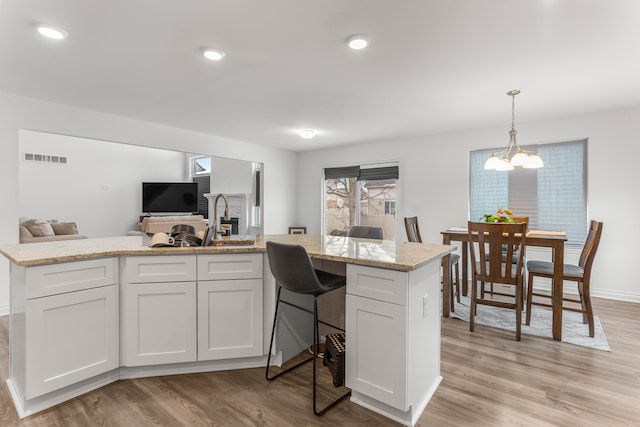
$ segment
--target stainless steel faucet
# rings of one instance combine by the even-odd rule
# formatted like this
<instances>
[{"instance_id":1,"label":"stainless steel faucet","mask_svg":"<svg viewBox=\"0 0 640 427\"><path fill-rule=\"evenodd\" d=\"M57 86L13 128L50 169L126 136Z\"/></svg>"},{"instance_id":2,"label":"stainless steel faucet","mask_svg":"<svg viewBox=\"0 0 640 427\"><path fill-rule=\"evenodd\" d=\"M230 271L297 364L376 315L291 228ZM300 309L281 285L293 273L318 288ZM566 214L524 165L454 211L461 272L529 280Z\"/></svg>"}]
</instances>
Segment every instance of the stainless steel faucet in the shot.
<instances>
[{"instance_id":1,"label":"stainless steel faucet","mask_svg":"<svg viewBox=\"0 0 640 427\"><path fill-rule=\"evenodd\" d=\"M218 221L217 206L219 198L222 197L224 201L225 205L224 218L225 220L229 220L229 205L228 198L224 194L220 193L215 198L213 202L213 206L214 212L213 211L214 218L213 227L214 233L213 240L219 240L218 236L223 232L218 230L218 225L219 227Z\"/></svg>"}]
</instances>

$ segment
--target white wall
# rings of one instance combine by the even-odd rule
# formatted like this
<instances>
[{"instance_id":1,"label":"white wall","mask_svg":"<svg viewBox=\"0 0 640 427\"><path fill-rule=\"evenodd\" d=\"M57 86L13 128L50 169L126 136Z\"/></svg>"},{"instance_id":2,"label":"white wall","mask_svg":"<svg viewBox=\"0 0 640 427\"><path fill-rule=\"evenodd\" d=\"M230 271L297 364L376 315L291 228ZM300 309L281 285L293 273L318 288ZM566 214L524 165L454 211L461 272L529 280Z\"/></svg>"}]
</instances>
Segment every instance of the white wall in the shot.
<instances>
[{"instance_id":1,"label":"white wall","mask_svg":"<svg viewBox=\"0 0 640 427\"><path fill-rule=\"evenodd\" d=\"M430 242L441 242L440 232L450 227L465 225L468 218L468 150L505 146L508 141L508 125L503 128L479 129L403 140L383 141L348 147L301 153L298 158L298 174L297 223L308 226L308 233L320 233L322 206L322 168L327 167L399 160L401 190L398 198L399 222L405 216L418 215L423 239ZM589 218L604 221L602 242L594 263L592 281L592 292L596 296L640 302L640 290L636 280L634 243L640 240L640 229L632 224L640 208L639 190L640 172L636 159L640 157L640 107L630 109L605 112L534 123L522 123L518 125L518 140L521 145L588 138ZM576 260L576 250L569 250L566 260ZM401 222L398 235L406 238Z\"/></svg>"},{"instance_id":2,"label":"white wall","mask_svg":"<svg viewBox=\"0 0 640 427\"><path fill-rule=\"evenodd\" d=\"M93 237L121 236L136 228L141 209L142 190L141 185L142 181L190 182L187 155L173 150L164 150L40 132L20 130L19 190L19 217L76 221L80 233ZM67 164L28 161L24 161L24 153L32 153L66 156Z\"/></svg>"},{"instance_id":3,"label":"white wall","mask_svg":"<svg viewBox=\"0 0 640 427\"><path fill-rule=\"evenodd\" d=\"M261 146L256 144L232 140L90 111L4 93L0 93L0 184L2 203L0 210L0 245L14 244L18 243L19 199L18 187L19 141L19 131L23 129L46 132L188 152L192 152L264 163L264 218L265 234L286 233L289 226L295 222L295 202L297 165L295 153ZM3 256L0 260L0 315L8 313L9 295L9 263Z\"/></svg>"},{"instance_id":4,"label":"white wall","mask_svg":"<svg viewBox=\"0 0 640 427\"><path fill-rule=\"evenodd\" d=\"M252 164L247 162L223 158L212 159L211 172L211 194L226 193L252 193L253 189L253 173Z\"/></svg>"}]
</instances>

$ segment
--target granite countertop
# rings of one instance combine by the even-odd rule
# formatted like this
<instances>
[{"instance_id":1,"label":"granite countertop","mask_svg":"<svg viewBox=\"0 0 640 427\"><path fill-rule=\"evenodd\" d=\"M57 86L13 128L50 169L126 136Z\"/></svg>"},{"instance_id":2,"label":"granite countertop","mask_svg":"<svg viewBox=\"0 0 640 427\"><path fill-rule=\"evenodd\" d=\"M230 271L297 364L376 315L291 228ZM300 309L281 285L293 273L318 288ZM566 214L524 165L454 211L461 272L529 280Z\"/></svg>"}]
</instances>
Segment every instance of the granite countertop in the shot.
<instances>
[{"instance_id":1,"label":"granite countertop","mask_svg":"<svg viewBox=\"0 0 640 427\"><path fill-rule=\"evenodd\" d=\"M255 237L255 244L243 246L228 245L201 247L149 247L150 239L144 236L129 236L21 244L0 247L0 252L14 264L20 266L31 266L115 256L140 255L169 255L248 253L260 253L266 251L266 241L272 241L303 245L311 257L316 258L403 271L414 270L455 250L455 246L437 244L400 242L317 235L266 235Z\"/></svg>"}]
</instances>

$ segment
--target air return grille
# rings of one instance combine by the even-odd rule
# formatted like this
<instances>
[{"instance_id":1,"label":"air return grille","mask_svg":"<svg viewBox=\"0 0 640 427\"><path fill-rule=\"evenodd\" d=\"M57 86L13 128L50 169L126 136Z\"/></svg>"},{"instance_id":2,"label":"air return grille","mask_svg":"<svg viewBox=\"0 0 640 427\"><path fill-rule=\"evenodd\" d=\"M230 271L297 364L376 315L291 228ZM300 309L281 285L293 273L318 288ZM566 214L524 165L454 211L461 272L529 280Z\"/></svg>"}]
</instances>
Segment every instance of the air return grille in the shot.
<instances>
[{"instance_id":1,"label":"air return grille","mask_svg":"<svg viewBox=\"0 0 640 427\"><path fill-rule=\"evenodd\" d=\"M24 153L24 160L29 161L49 163L62 164L67 164L69 159L65 156L54 155L42 154Z\"/></svg>"}]
</instances>

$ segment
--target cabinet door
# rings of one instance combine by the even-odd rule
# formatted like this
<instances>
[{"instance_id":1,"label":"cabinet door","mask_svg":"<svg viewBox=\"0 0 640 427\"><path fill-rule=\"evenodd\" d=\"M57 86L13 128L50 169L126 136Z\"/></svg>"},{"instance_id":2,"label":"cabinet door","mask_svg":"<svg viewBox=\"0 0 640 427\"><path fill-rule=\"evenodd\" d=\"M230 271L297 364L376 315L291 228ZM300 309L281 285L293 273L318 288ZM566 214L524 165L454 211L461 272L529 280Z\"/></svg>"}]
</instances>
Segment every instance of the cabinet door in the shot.
<instances>
[{"instance_id":1,"label":"cabinet door","mask_svg":"<svg viewBox=\"0 0 640 427\"><path fill-rule=\"evenodd\" d=\"M124 297L123 302L125 314L123 331L125 346L124 353L125 357L124 366L135 366L188 362L196 361L196 282L170 282L164 283L124 284Z\"/></svg>"},{"instance_id":2,"label":"cabinet door","mask_svg":"<svg viewBox=\"0 0 640 427\"><path fill-rule=\"evenodd\" d=\"M262 279L245 279L239 280L204 281L198 283L198 360L209 360L259 356L263 356L263 336L262 319L263 315L262 288Z\"/></svg>"},{"instance_id":3,"label":"cabinet door","mask_svg":"<svg viewBox=\"0 0 640 427\"><path fill-rule=\"evenodd\" d=\"M346 353L346 386L352 389L403 411L408 410L407 370L407 307L390 303L352 295L346 295L346 328L347 332Z\"/></svg>"},{"instance_id":4,"label":"cabinet door","mask_svg":"<svg viewBox=\"0 0 640 427\"><path fill-rule=\"evenodd\" d=\"M118 307L118 285L111 285L103 287L28 300L26 302L26 398L31 399L117 368L119 364Z\"/></svg>"}]
</instances>

